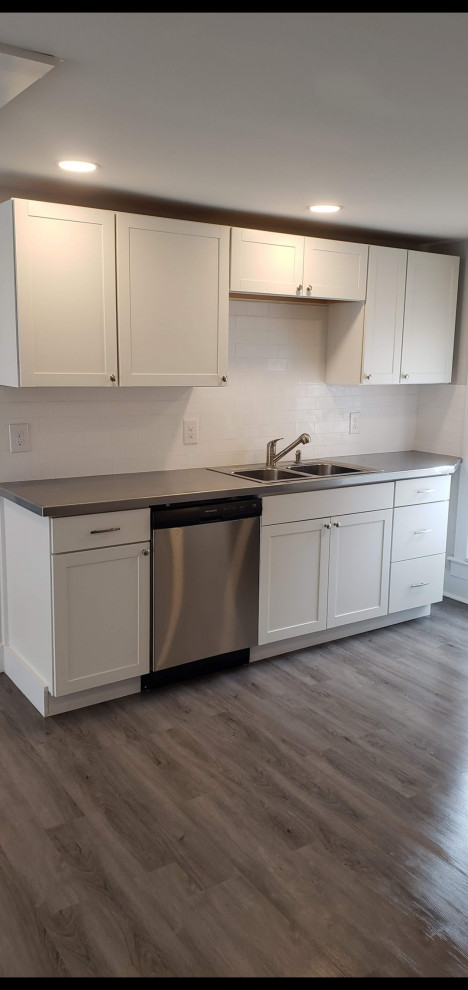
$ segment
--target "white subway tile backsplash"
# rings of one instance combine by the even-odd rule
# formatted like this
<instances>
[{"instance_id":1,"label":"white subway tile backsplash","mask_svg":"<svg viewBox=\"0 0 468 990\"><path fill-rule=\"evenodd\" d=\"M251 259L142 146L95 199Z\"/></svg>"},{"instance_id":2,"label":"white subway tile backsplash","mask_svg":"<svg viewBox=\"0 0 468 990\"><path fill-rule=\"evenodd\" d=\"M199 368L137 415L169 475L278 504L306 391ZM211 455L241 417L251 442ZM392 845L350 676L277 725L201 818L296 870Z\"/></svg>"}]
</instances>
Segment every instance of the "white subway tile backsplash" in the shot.
<instances>
[{"instance_id":1,"label":"white subway tile backsplash","mask_svg":"<svg viewBox=\"0 0 468 990\"><path fill-rule=\"evenodd\" d=\"M232 299L230 305L230 352L229 385L225 388L211 388L29 389L22 391L0 387L0 480L7 480L174 469L204 465L223 465L264 460L266 442L274 436L284 436L286 444L301 432L309 432L313 440L304 451L304 457L329 457L415 447L417 402L427 415L425 428L420 424L420 437L428 437L438 423L438 439L439 449L449 454L458 441L448 434L460 435L466 388L458 386L415 387L387 386L331 386L324 384L327 310L325 303ZM8 429L9 422L28 422L31 426L32 450L26 454L9 454ZM186 417L199 419L199 445L183 446L182 421ZM361 433L357 436L348 435L350 411L361 411Z\"/></svg>"}]
</instances>

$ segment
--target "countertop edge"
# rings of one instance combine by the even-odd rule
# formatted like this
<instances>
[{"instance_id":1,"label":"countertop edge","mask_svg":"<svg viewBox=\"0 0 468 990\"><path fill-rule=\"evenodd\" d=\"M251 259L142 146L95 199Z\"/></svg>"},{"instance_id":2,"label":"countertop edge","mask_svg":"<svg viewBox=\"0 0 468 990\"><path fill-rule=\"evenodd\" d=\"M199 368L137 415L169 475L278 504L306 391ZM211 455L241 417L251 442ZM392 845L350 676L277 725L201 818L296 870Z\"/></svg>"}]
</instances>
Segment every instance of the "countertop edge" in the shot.
<instances>
[{"instance_id":1,"label":"countertop edge","mask_svg":"<svg viewBox=\"0 0 468 990\"><path fill-rule=\"evenodd\" d=\"M57 518L95 513L145 508L168 503L210 501L226 498L254 496L262 497L358 486L364 484L384 483L417 478L454 474L459 469L462 458L451 464L443 463L439 466L395 471L376 470L354 477L309 479L282 484L266 485L246 482L244 487L231 488L227 487L214 490L206 490L170 492L160 495L110 500L75 502L63 504L39 505L5 486L0 485L0 496L36 514L44 517Z\"/></svg>"}]
</instances>

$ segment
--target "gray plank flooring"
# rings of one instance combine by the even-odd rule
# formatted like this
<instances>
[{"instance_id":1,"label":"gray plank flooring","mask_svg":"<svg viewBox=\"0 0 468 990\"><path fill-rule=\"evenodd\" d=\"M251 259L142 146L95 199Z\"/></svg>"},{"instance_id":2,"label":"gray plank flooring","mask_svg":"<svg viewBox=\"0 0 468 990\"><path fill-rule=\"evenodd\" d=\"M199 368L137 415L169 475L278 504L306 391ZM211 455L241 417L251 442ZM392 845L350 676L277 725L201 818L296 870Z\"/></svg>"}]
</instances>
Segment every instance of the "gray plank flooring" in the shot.
<instances>
[{"instance_id":1,"label":"gray plank flooring","mask_svg":"<svg viewBox=\"0 0 468 990\"><path fill-rule=\"evenodd\" d=\"M21 977L462 977L468 973L468 606L446 600L427 618L301 651L243 668L173 685L122 700L43 720L4 675L0 679L0 976Z\"/></svg>"}]
</instances>

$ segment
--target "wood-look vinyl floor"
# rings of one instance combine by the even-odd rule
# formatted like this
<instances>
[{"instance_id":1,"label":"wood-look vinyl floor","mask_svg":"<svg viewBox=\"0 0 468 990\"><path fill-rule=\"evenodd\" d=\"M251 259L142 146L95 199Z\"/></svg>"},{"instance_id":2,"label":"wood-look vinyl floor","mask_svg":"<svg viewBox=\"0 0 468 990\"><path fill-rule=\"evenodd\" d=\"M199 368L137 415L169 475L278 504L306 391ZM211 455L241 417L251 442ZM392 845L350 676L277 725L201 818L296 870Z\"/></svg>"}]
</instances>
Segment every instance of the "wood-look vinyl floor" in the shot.
<instances>
[{"instance_id":1,"label":"wood-look vinyl floor","mask_svg":"<svg viewBox=\"0 0 468 990\"><path fill-rule=\"evenodd\" d=\"M0 975L18 977L462 977L468 970L468 606L446 600L426 618L218 674L44 720L4 675L0 679Z\"/></svg>"}]
</instances>

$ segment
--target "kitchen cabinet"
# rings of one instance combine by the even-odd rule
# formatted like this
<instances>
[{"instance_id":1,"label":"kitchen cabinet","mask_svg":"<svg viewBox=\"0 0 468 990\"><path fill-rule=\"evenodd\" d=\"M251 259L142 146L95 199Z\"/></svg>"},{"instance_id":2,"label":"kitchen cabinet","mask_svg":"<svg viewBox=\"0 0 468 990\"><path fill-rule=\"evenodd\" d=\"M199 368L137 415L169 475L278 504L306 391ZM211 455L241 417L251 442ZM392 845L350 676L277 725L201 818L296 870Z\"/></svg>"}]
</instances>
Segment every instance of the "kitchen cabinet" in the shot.
<instances>
[{"instance_id":1,"label":"kitchen cabinet","mask_svg":"<svg viewBox=\"0 0 468 990\"><path fill-rule=\"evenodd\" d=\"M227 374L229 283L229 228L208 224L126 214L117 214L117 283L120 384L126 386L153 385L218 385Z\"/></svg>"},{"instance_id":2,"label":"kitchen cabinet","mask_svg":"<svg viewBox=\"0 0 468 990\"><path fill-rule=\"evenodd\" d=\"M117 338L116 334L114 213L107 211L14 199L0 204L0 296L3 302L0 317L0 384L12 386L110 386L117 381Z\"/></svg>"},{"instance_id":3,"label":"kitchen cabinet","mask_svg":"<svg viewBox=\"0 0 468 990\"><path fill-rule=\"evenodd\" d=\"M132 681L138 691L141 675L149 672L150 654L150 509L140 509L51 519L39 516L11 502L4 503L5 604L5 670L44 715L56 698L67 708L76 706L69 700L83 693L120 685L120 693L128 693L121 685ZM86 703L94 703L88 695Z\"/></svg>"},{"instance_id":4,"label":"kitchen cabinet","mask_svg":"<svg viewBox=\"0 0 468 990\"><path fill-rule=\"evenodd\" d=\"M53 694L58 697L75 692L141 675L149 671L149 599L150 565L149 544L144 542L54 555L52 562L52 589L54 661L54 679Z\"/></svg>"},{"instance_id":5,"label":"kitchen cabinet","mask_svg":"<svg viewBox=\"0 0 468 990\"><path fill-rule=\"evenodd\" d=\"M388 610L389 571L392 523L392 509L377 510L331 518L331 533L328 593L327 627L330 628L357 621L386 615Z\"/></svg>"},{"instance_id":6,"label":"kitchen cabinet","mask_svg":"<svg viewBox=\"0 0 468 990\"><path fill-rule=\"evenodd\" d=\"M396 483L394 518L391 556L389 613L436 602L442 600L445 571L447 529L451 478L446 476L402 481Z\"/></svg>"},{"instance_id":7,"label":"kitchen cabinet","mask_svg":"<svg viewBox=\"0 0 468 990\"><path fill-rule=\"evenodd\" d=\"M263 644L325 629L327 622L327 597L330 532L328 519L324 518L267 526L262 527L261 548L259 618L259 642Z\"/></svg>"},{"instance_id":8,"label":"kitchen cabinet","mask_svg":"<svg viewBox=\"0 0 468 990\"><path fill-rule=\"evenodd\" d=\"M0 319L0 384L14 386L218 385L226 378L229 289L229 229L214 225L113 213L108 211L14 199L0 205L0 292L2 300Z\"/></svg>"},{"instance_id":9,"label":"kitchen cabinet","mask_svg":"<svg viewBox=\"0 0 468 990\"><path fill-rule=\"evenodd\" d=\"M384 484L289 495L264 500L261 537L259 643L264 644L387 614L394 484ZM321 515L327 503L331 510L338 508L340 515ZM353 512L361 507L363 512Z\"/></svg>"},{"instance_id":10,"label":"kitchen cabinet","mask_svg":"<svg viewBox=\"0 0 468 990\"><path fill-rule=\"evenodd\" d=\"M459 257L376 246L370 246L369 253L367 299L364 305L351 304L330 305L327 343L326 382L332 384L380 384L403 383L412 384L449 382L451 378L459 264Z\"/></svg>"},{"instance_id":11,"label":"kitchen cabinet","mask_svg":"<svg viewBox=\"0 0 468 990\"><path fill-rule=\"evenodd\" d=\"M299 236L238 228L231 228L231 267L230 288L232 292L326 299L363 300L366 296L368 245L350 242Z\"/></svg>"}]
</instances>

